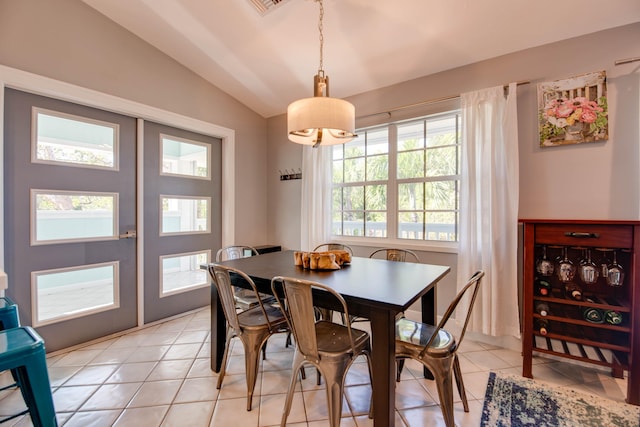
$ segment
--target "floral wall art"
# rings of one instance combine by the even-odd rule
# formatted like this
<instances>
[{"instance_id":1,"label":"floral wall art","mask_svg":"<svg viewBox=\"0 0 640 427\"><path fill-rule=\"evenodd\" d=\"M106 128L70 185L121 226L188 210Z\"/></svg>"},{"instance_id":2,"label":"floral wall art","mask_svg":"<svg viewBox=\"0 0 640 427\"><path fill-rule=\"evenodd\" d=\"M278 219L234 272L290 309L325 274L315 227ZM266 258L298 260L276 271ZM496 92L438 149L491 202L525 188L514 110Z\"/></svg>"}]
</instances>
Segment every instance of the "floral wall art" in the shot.
<instances>
[{"instance_id":1,"label":"floral wall art","mask_svg":"<svg viewBox=\"0 0 640 427\"><path fill-rule=\"evenodd\" d=\"M606 79L606 71L600 71L557 81L538 83L539 128L540 146L545 147L608 140L608 117Z\"/></svg>"}]
</instances>

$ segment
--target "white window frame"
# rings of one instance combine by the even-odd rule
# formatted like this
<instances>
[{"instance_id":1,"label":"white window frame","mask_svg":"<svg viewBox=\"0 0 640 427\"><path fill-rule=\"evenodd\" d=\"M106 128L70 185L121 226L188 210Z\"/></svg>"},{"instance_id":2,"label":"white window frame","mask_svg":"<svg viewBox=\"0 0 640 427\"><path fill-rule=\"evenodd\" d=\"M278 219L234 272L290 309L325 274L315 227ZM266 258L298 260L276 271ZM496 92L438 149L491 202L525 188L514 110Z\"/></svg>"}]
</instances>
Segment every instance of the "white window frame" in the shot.
<instances>
[{"instance_id":1,"label":"white window frame","mask_svg":"<svg viewBox=\"0 0 640 427\"><path fill-rule=\"evenodd\" d=\"M211 145L206 143L162 133L159 136L160 151L159 162L160 160L159 169L159 174L162 176L170 176L179 178L205 180L211 181L211 172L212 163L211 158L212 154ZM164 145L165 139L192 145L201 146L206 149L207 165L207 176L201 176L184 174L163 172L164 152Z\"/></svg>"},{"instance_id":2,"label":"white window frame","mask_svg":"<svg viewBox=\"0 0 640 427\"><path fill-rule=\"evenodd\" d=\"M363 181L361 185L387 183L387 237L376 237L337 235L330 236L333 241L349 244L364 246L379 246L404 248L417 250L450 253L457 253L459 241L418 240L398 238L398 184L410 181L425 182L439 180L431 177L416 179L397 179L397 133L398 125L411 122L442 118L451 115L458 115L458 126L461 126L461 112L459 108L451 108L444 111L397 121L360 128L357 133L384 128L388 128L389 148L389 162L388 179L384 181ZM456 223L456 231L459 240L459 214ZM455 176L457 181L461 181L461 174L459 169ZM462 131L461 128L459 141L461 145ZM458 167L461 168L460 159ZM331 184L333 189L336 184ZM458 197L460 186L458 185Z\"/></svg>"},{"instance_id":3,"label":"white window frame","mask_svg":"<svg viewBox=\"0 0 640 427\"><path fill-rule=\"evenodd\" d=\"M163 261L167 258L174 258L197 255L206 254L206 264L211 263L211 250L201 250L197 251L163 255L159 257L159 297L162 298L186 292L188 292L205 287L209 287L210 283L208 279L208 274L207 270L202 270L205 274L204 282L167 291L164 290L164 276Z\"/></svg>"},{"instance_id":4,"label":"white window frame","mask_svg":"<svg viewBox=\"0 0 640 427\"><path fill-rule=\"evenodd\" d=\"M45 270L35 271L31 271L31 287L32 323L34 327L37 327L66 321L120 308L120 275L119 270L120 264L118 260L112 262L108 262L75 266L71 267ZM114 300L113 304L80 310L74 312L70 314L54 317L41 321L38 317L38 308L39 304L37 284L37 277L52 274L83 270L102 267L113 266L113 294Z\"/></svg>"},{"instance_id":5,"label":"white window frame","mask_svg":"<svg viewBox=\"0 0 640 427\"><path fill-rule=\"evenodd\" d=\"M211 216L212 198L205 196L196 196L174 195L160 194L159 199L159 236L166 236L188 235L197 234L207 234L211 232ZM163 222L164 218L163 213L163 199L171 199L196 200L204 200L207 204L207 209L206 228L203 230L180 231L174 232L163 232Z\"/></svg>"},{"instance_id":6,"label":"white window frame","mask_svg":"<svg viewBox=\"0 0 640 427\"><path fill-rule=\"evenodd\" d=\"M120 125L116 123L107 122L47 109L36 107L32 107L31 151L31 163L56 165L61 166L114 171L119 171L119 137L120 133L119 129ZM42 113L49 116L90 124L97 125L105 127L112 128L114 133L113 148L113 166L90 165L79 163L41 159L37 159L38 130L38 114Z\"/></svg>"},{"instance_id":7,"label":"white window frame","mask_svg":"<svg viewBox=\"0 0 640 427\"><path fill-rule=\"evenodd\" d=\"M30 242L31 246L73 243L84 242L93 242L113 240L119 239L119 196L118 192L103 192L81 191L55 190L39 189L31 189L30 194ZM37 209L36 202L39 194L74 195L83 195L113 197L113 206L112 235L108 236L77 238L46 240L37 240Z\"/></svg>"}]
</instances>

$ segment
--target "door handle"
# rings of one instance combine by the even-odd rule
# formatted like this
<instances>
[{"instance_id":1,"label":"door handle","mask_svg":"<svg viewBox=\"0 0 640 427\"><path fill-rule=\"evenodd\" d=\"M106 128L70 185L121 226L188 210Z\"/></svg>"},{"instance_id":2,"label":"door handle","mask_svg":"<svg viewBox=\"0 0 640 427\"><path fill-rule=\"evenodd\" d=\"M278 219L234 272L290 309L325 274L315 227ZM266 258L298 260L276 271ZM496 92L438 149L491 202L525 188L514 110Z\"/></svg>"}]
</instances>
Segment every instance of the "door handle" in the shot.
<instances>
[{"instance_id":1,"label":"door handle","mask_svg":"<svg viewBox=\"0 0 640 427\"><path fill-rule=\"evenodd\" d=\"M135 239L137 238L137 234L136 230L129 230L124 233L125 234L120 234L119 237L121 239Z\"/></svg>"}]
</instances>

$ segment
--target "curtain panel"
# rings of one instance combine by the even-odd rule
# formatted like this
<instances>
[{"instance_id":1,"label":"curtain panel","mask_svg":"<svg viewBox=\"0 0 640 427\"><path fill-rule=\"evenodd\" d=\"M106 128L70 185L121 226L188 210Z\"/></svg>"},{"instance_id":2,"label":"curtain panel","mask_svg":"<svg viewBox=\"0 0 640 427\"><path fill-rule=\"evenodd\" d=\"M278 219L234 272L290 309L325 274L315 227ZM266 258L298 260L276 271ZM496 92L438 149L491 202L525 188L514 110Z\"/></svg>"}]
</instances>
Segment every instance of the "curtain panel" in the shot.
<instances>
[{"instance_id":1,"label":"curtain panel","mask_svg":"<svg viewBox=\"0 0 640 427\"><path fill-rule=\"evenodd\" d=\"M519 177L518 170L519 159L517 126L516 83L511 83L506 98L502 86L461 94L461 100L463 129L460 204L460 241L458 259L458 290L462 287L475 271L481 269L486 272L468 329L492 336L520 336L518 301L517 266Z\"/></svg>"},{"instance_id":2,"label":"curtain panel","mask_svg":"<svg viewBox=\"0 0 640 427\"><path fill-rule=\"evenodd\" d=\"M301 250L313 250L316 246L330 241L331 234L332 180L331 170L332 162L332 146L320 146L315 148L304 145L303 153L302 169L303 173L301 189Z\"/></svg>"}]
</instances>

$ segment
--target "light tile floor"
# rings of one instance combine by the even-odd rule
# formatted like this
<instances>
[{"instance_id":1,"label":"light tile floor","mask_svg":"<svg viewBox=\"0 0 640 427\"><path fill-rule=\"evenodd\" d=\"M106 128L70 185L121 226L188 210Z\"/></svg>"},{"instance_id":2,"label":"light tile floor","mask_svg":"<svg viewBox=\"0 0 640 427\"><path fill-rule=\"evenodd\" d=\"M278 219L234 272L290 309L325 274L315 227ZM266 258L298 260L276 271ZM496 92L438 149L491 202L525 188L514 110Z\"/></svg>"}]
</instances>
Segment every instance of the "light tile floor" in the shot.
<instances>
[{"instance_id":1,"label":"light tile floor","mask_svg":"<svg viewBox=\"0 0 640 427\"><path fill-rule=\"evenodd\" d=\"M246 411L246 391L242 345L234 339L228 370L221 390L216 389L217 375L210 370L209 309L203 309L114 338L71 350L59 352L47 358L59 425L66 427L112 426L251 427L274 426L279 425L290 373L292 350L284 347L285 334L279 334L270 339L267 351L267 361L262 362L251 411ZM454 406L457 426L479 426L489 371L499 371L521 375L521 352L506 349L467 339L460 348L460 359L471 412L465 413L458 398ZM535 357L534 373L536 380L554 387L566 387L623 401L626 394L626 380L613 379L606 370L590 365L583 365L546 357ZM396 427L444 426L434 383L421 377L421 366L409 361L396 390ZM299 382L287 426L318 427L328 425L324 389L317 386L314 369L307 369L307 379ZM373 422L367 417L370 395L370 384L364 360L355 362L348 375L341 426L353 427L372 426ZM0 416L14 414L25 407L18 390L0 391ZM27 415L4 424L8 426L32 426ZM8 372L0 375L0 385L10 383Z\"/></svg>"}]
</instances>

